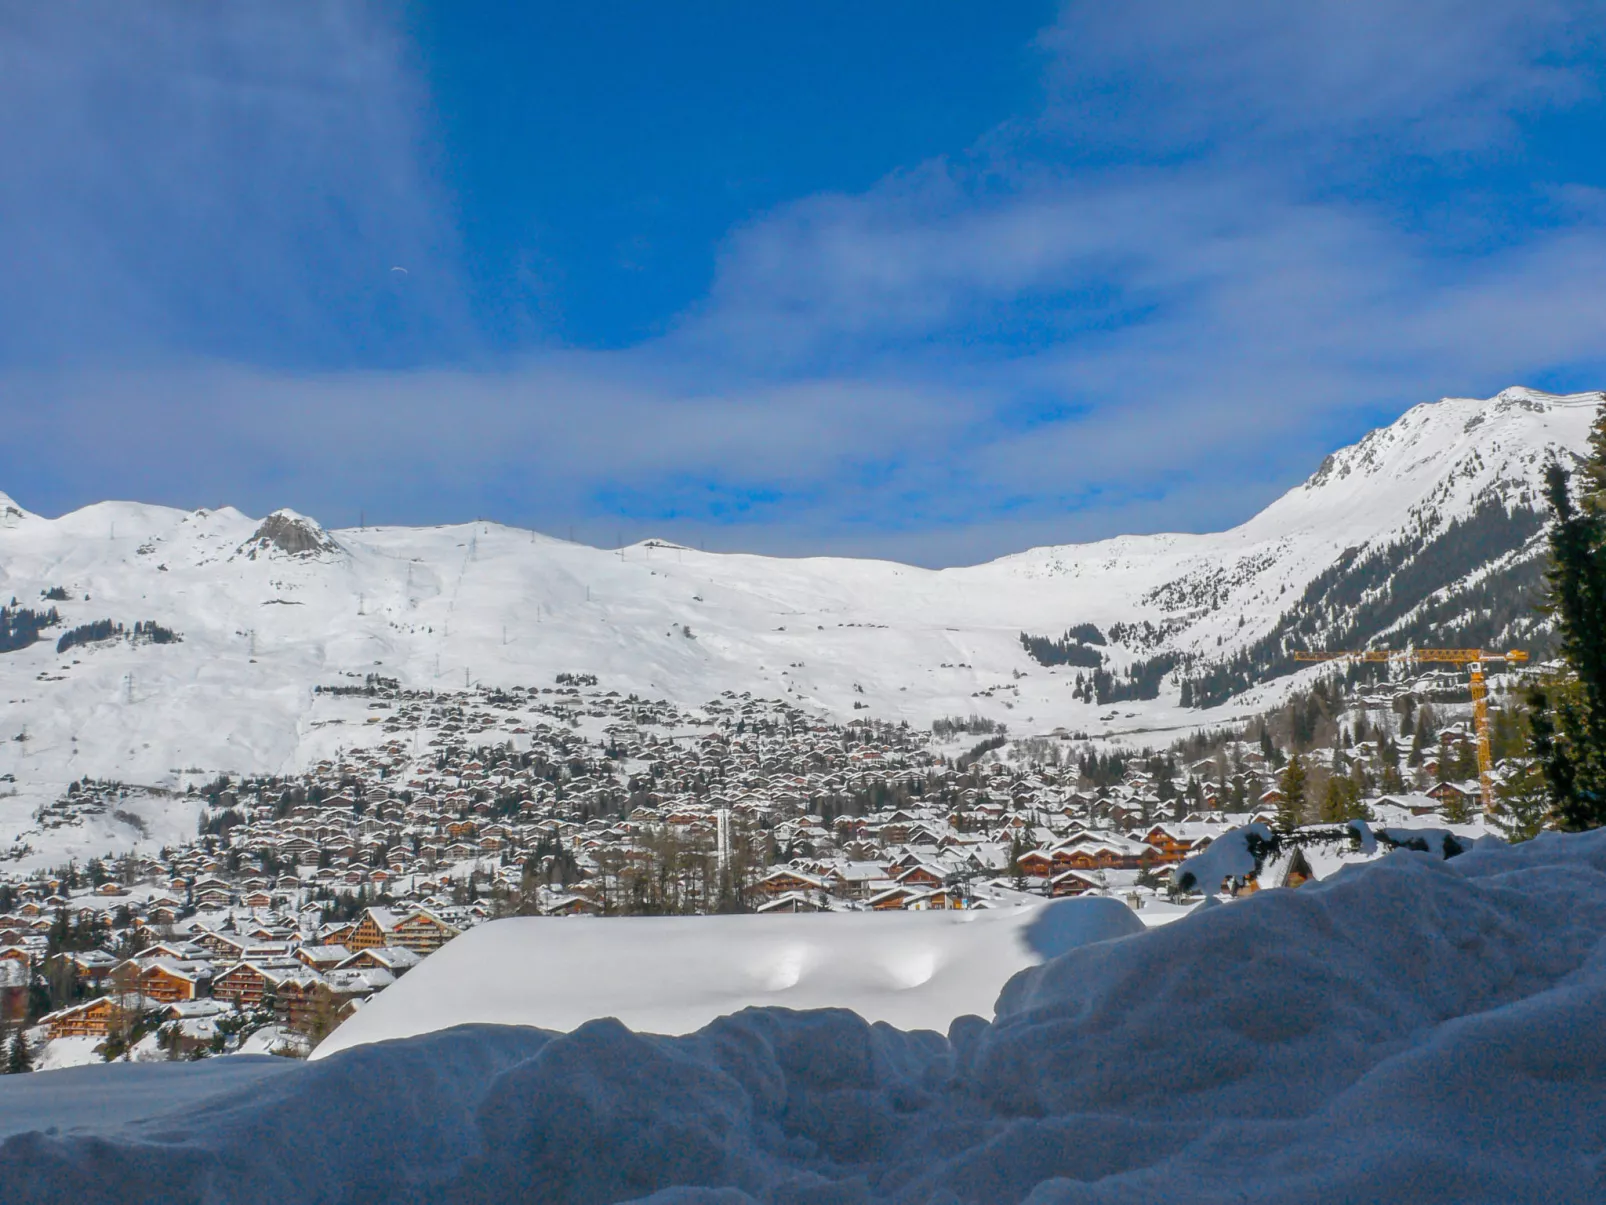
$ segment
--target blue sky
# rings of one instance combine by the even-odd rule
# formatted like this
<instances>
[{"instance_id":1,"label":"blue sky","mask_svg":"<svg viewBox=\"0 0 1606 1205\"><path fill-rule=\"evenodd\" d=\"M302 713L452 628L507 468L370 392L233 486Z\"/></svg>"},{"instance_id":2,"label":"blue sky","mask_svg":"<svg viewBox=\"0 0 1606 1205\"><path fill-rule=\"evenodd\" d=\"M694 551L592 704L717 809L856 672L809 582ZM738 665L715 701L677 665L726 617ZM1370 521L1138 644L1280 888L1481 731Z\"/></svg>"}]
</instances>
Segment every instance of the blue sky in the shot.
<instances>
[{"instance_id":1,"label":"blue sky","mask_svg":"<svg viewBox=\"0 0 1606 1205\"><path fill-rule=\"evenodd\" d=\"M1422 400L1506 387L1599 388L1606 377L1605 15L1587 3L1027 3L581 5L444 3L208 7L106 3L15 7L0 29L0 488L45 514L108 497L264 511L286 504L335 524L494 518L605 543L659 534L722 549L881 555L935 565L974 561L1028 546L1133 531L1217 528L1241 520L1307 474L1327 451Z\"/></svg>"}]
</instances>

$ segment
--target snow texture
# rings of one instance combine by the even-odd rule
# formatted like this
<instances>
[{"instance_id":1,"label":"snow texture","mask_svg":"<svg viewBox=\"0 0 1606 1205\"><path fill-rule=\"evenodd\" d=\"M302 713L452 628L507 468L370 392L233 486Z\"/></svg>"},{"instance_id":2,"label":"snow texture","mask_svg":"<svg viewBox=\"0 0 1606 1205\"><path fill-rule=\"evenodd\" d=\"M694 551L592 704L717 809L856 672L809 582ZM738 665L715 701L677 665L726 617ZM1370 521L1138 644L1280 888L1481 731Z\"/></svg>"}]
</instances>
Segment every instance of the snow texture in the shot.
<instances>
[{"instance_id":1,"label":"snow texture","mask_svg":"<svg viewBox=\"0 0 1606 1205\"><path fill-rule=\"evenodd\" d=\"M250 1082L227 1082L215 1065L184 1070L119 1065L0 1080L0 1117L39 1116L38 1127L0 1141L0 1195L11 1202L362 1200L713 1205L884 1203L1078 1205L1144 1202L1596 1202L1606 1191L1606 832L1479 848L1451 860L1406 850L1297 891L1267 890L1151 930L1082 945L1010 979L991 1021L963 1016L943 1034L872 1024L846 1010L747 1009L680 1036L645 1036L604 1018L559 1035L526 1027L474 1025L355 1049L269 1073L244 1059ZM92 1084L112 1103L64 1123L63 1093L85 1100Z\"/></svg>"},{"instance_id":2,"label":"snow texture","mask_svg":"<svg viewBox=\"0 0 1606 1205\"><path fill-rule=\"evenodd\" d=\"M1342 558L1469 515L1486 501L1537 507L1544 464L1582 451L1600 394L1559 397L1513 388L1490 400L1452 399L1421 406L1331 457L1310 479L1237 528L1216 534L1159 534L1034 549L979 566L932 571L881 561L709 554L655 541L604 551L494 524L324 531L313 520L282 510L261 523L230 508L189 512L135 503L100 503L51 520L0 498L0 598L31 607L59 586L61 631L100 620L157 622L182 635L179 643L102 642L57 655L53 638L0 656L0 775L16 778L0 797L0 849L21 840L36 867L138 846L153 850L194 834L197 810L182 790L228 773L294 773L360 738L362 720L312 688L378 672L414 689L549 684L558 672L593 672L606 688L696 708L725 691L782 699L823 716L929 722L979 712L1022 736L1064 730L1156 746L1189 729L1258 713L1321 671L1320 666L1254 690L1209 714L1181 707L1178 682L1168 679L1155 699L1102 707L1073 696L1074 668L1043 668L1021 648L1020 632L1053 637L1079 622L1138 633L1105 646L1114 673L1161 651L1216 661L1262 638L1310 582ZM41 831L32 815L83 775L146 786L114 814Z\"/></svg>"},{"instance_id":3,"label":"snow texture","mask_svg":"<svg viewBox=\"0 0 1606 1205\"><path fill-rule=\"evenodd\" d=\"M520 1024L567 1032L598 1016L614 1017L637 1031L685 1035L746 1006L777 1005L795 1009L839 1007L904 1028L945 1030L958 1015L989 1013L1000 988L1015 972L1081 945L1137 932L1144 926L1122 901L1086 898L1001 910L653 918L526 918L493 922L465 932L373 1000L318 1048L318 1059L355 1045L415 1035L467 1023Z\"/></svg>"}]
</instances>

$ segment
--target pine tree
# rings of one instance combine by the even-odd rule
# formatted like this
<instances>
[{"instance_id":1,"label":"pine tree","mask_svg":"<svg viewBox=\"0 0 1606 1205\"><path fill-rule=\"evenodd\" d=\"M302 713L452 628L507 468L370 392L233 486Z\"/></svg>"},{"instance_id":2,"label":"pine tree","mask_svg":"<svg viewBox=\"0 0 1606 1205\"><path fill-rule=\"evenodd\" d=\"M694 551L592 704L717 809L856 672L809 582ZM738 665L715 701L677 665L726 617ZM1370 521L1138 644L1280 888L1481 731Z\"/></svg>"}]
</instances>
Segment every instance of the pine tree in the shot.
<instances>
[{"instance_id":1,"label":"pine tree","mask_svg":"<svg viewBox=\"0 0 1606 1205\"><path fill-rule=\"evenodd\" d=\"M1361 793L1357 783L1351 778L1335 775L1329 778L1320 810L1320 819L1325 823L1341 823L1353 819L1366 818L1366 809L1361 800Z\"/></svg>"},{"instance_id":2,"label":"pine tree","mask_svg":"<svg viewBox=\"0 0 1606 1205\"><path fill-rule=\"evenodd\" d=\"M1539 766L1530 763L1509 774L1496 788L1497 805L1492 821L1508 841L1515 843L1532 839L1542 831L1549 817L1551 802L1544 774Z\"/></svg>"},{"instance_id":3,"label":"pine tree","mask_svg":"<svg viewBox=\"0 0 1606 1205\"><path fill-rule=\"evenodd\" d=\"M5 1070L6 1074L20 1074L32 1071L32 1055L21 1028L17 1028L13 1034L6 1060Z\"/></svg>"},{"instance_id":4,"label":"pine tree","mask_svg":"<svg viewBox=\"0 0 1606 1205\"><path fill-rule=\"evenodd\" d=\"M1582 490L1582 503L1586 512L1595 517L1606 516L1606 403L1603 403L1594 422L1589 439L1590 454L1580 470Z\"/></svg>"},{"instance_id":5,"label":"pine tree","mask_svg":"<svg viewBox=\"0 0 1606 1205\"><path fill-rule=\"evenodd\" d=\"M1537 685L1529 693L1532 750L1544 776L1559 828L1576 831L1606 825L1606 520L1595 511L1604 495L1592 492L1582 512L1573 505L1568 472L1553 463L1546 473L1547 496L1556 521L1551 532L1550 608L1556 622L1562 656L1571 672L1567 678ZM1606 485L1606 439L1600 419L1591 440L1594 453L1584 472L1585 486Z\"/></svg>"},{"instance_id":6,"label":"pine tree","mask_svg":"<svg viewBox=\"0 0 1606 1205\"><path fill-rule=\"evenodd\" d=\"M1307 777L1303 756L1296 751L1290 758L1279 779L1279 788L1283 797L1278 806L1276 819L1279 829L1290 832L1300 824L1304 812Z\"/></svg>"}]
</instances>

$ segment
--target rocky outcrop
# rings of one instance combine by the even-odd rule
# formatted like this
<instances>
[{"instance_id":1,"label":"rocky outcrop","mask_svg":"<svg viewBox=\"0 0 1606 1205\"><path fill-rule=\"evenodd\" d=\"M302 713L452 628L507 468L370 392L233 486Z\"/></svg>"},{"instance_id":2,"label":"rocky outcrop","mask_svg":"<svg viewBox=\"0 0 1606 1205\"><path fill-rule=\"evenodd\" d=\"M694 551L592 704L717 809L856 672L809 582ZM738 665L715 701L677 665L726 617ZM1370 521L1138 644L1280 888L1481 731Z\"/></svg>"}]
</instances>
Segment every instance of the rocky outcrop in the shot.
<instances>
[{"instance_id":1,"label":"rocky outcrop","mask_svg":"<svg viewBox=\"0 0 1606 1205\"><path fill-rule=\"evenodd\" d=\"M260 555L279 555L316 560L342 552L337 542L314 520L287 509L281 509L270 514L250 537L237 549L237 554L255 560Z\"/></svg>"}]
</instances>

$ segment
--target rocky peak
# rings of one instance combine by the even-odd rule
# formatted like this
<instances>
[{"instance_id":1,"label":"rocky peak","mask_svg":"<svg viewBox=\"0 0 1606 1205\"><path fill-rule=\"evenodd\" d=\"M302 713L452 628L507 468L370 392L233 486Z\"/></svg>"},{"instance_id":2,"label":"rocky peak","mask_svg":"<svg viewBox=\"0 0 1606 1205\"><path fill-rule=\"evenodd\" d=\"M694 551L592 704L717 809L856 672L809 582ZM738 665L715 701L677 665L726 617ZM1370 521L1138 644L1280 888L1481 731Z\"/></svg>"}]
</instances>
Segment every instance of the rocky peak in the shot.
<instances>
[{"instance_id":1,"label":"rocky peak","mask_svg":"<svg viewBox=\"0 0 1606 1205\"><path fill-rule=\"evenodd\" d=\"M280 509L267 516L251 537L240 546L238 553L255 560L259 554L276 554L299 558L318 559L324 556L338 554L342 549L325 530L314 520L287 509Z\"/></svg>"}]
</instances>

